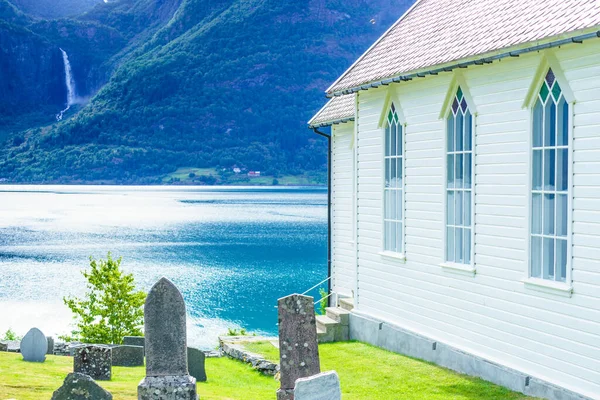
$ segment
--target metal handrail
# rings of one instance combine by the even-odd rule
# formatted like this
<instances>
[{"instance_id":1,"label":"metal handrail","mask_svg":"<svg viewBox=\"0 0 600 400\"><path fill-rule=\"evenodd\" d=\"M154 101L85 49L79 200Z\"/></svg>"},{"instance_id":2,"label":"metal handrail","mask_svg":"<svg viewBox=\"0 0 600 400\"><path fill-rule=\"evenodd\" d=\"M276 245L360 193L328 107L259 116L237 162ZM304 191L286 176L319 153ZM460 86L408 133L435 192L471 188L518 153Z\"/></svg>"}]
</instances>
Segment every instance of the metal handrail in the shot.
<instances>
[{"instance_id":1,"label":"metal handrail","mask_svg":"<svg viewBox=\"0 0 600 400\"><path fill-rule=\"evenodd\" d=\"M330 292L327 296L323 297L319 300L318 299L315 303L314 301L314 305L318 305L316 304L320 303L328 298L334 294L333 290L332 292Z\"/></svg>"},{"instance_id":2,"label":"metal handrail","mask_svg":"<svg viewBox=\"0 0 600 400\"><path fill-rule=\"evenodd\" d=\"M332 278L330 277L329 277L315 285L309 289L302 293L302 295L304 295L309 292L326 282L330 280Z\"/></svg>"}]
</instances>

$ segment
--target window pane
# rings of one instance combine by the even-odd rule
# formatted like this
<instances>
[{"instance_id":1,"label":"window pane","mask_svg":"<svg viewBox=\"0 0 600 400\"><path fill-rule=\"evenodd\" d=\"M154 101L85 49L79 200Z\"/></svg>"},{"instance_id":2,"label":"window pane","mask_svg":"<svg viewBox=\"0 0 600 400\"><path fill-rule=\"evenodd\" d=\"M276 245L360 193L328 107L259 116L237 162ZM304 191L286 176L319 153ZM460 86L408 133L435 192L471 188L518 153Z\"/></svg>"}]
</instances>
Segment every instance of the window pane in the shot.
<instances>
[{"instance_id":1,"label":"window pane","mask_svg":"<svg viewBox=\"0 0 600 400\"><path fill-rule=\"evenodd\" d=\"M391 158L390 160L389 158L385 160L385 186L386 188L390 187L391 181Z\"/></svg>"},{"instance_id":2,"label":"window pane","mask_svg":"<svg viewBox=\"0 0 600 400\"><path fill-rule=\"evenodd\" d=\"M392 222L385 222L384 225L385 227L384 234L385 250L392 250L391 242L391 238Z\"/></svg>"},{"instance_id":3,"label":"window pane","mask_svg":"<svg viewBox=\"0 0 600 400\"><path fill-rule=\"evenodd\" d=\"M455 195L455 225L458 226L462 226L463 224L463 195L462 191L456 191L454 197Z\"/></svg>"},{"instance_id":4,"label":"window pane","mask_svg":"<svg viewBox=\"0 0 600 400\"><path fill-rule=\"evenodd\" d=\"M543 205L543 234L548 235L554 235L554 224L555 208L554 204L555 200L555 194L544 194Z\"/></svg>"},{"instance_id":5,"label":"window pane","mask_svg":"<svg viewBox=\"0 0 600 400\"><path fill-rule=\"evenodd\" d=\"M472 185L472 154L470 153L465 153L464 156L464 188L466 189L470 189Z\"/></svg>"},{"instance_id":6,"label":"window pane","mask_svg":"<svg viewBox=\"0 0 600 400\"><path fill-rule=\"evenodd\" d=\"M398 220L402 220L403 216L403 191L401 190L397 190L395 194L396 194L396 215Z\"/></svg>"},{"instance_id":7,"label":"window pane","mask_svg":"<svg viewBox=\"0 0 600 400\"><path fill-rule=\"evenodd\" d=\"M567 237L568 225L567 219L568 213L568 204L567 195L559 194L556 198L556 235Z\"/></svg>"},{"instance_id":8,"label":"window pane","mask_svg":"<svg viewBox=\"0 0 600 400\"><path fill-rule=\"evenodd\" d=\"M402 157L401 157L397 159L396 167L397 185L398 188L402 188L403 182L403 176L402 171L403 165L403 161Z\"/></svg>"},{"instance_id":9,"label":"window pane","mask_svg":"<svg viewBox=\"0 0 600 400\"><path fill-rule=\"evenodd\" d=\"M451 113L447 120L447 151L450 152L454 151L454 118L452 114Z\"/></svg>"},{"instance_id":10,"label":"window pane","mask_svg":"<svg viewBox=\"0 0 600 400\"><path fill-rule=\"evenodd\" d=\"M541 147L542 145L543 118L543 108L541 102L538 100L535 105L533 115L533 147Z\"/></svg>"},{"instance_id":11,"label":"window pane","mask_svg":"<svg viewBox=\"0 0 600 400\"><path fill-rule=\"evenodd\" d=\"M556 279L558 281L565 282L566 278L567 254L567 240L563 240L557 239L556 242L556 270L557 274Z\"/></svg>"},{"instance_id":12,"label":"window pane","mask_svg":"<svg viewBox=\"0 0 600 400\"><path fill-rule=\"evenodd\" d=\"M397 155L401 156L403 153L403 128L401 124L397 124L397 140L396 138L397 146Z\"/></svg>"},{"instance_id":13,"label":"window pane","mask_svg":"<svg viewBox=\"0 0 600 400\"><path fill-rule=\"evenodd\" d=\"M447 155L447 188L454 188L454 155Z\"/></svg>"},{"instance_id":14,"label":"window pane","mask_svg":"<svg viewBox=\"0 0 600 400\"><path fill-rule=\"evenodd\" d=\"M397 187L397 159L393 157L390 161L390 187L395 188Z\"/></svg>"},{"instance_id":15,"label":"window pane","mask_svg":"<svg viewBox=\"0 0 600 400\"><path fill-rule=\"evenodd\" d=\"M532 206L531 210L532 216L532 221L531 234L542 234L542 195L533 193L532 196Z\"/></svg>"},{"instance_id":16,"label":"window pane","mask_svg":"<svg viewBox=\"0 0 600 400\"><path fill-rule=\"evenodd\" d=\"M543 279L554 279L554 238L543 238Z\"/></svg>"},{"instance_id":17,"label":"window pane","mask_svg":"<svg viewBox=\"0 0 600 400\"><path fill-rule=\"evenodd\" d=\"M447 224L450 225L454 225L454 213L455 215L454 208L454 191L448 191L447 194Z\"/></svg>"},{"instance_id":18,"label":"window pane","mask_svg":"<svg viewBox=\"0 0 600 400\"><path fill-rule=\"evenodd\" d=\"M465 123L464 121L465 126L464 149L466 151L470 151L472 148L472 124L473 126L472 116L468 110L467 111L465 117Z\"/></svg>"},{"instance_id":19,"label":"window pane","mask_svg":"<svg viewBox=\"0 0 600 400\"><path fill-rule=\"evenodd\" d=\"M464 191L463 197L464 209L464 226L466 226L470 227L471 225L471 218L472 214L471 209L472 202L471 197L471 191Z\"/></svg>"},{"instance_id":20,"label":"window pane","mask_svg":"<svg viewBox=\"0 0 600 400\"><path fill-rule=\"evenodd\" d=\"M463 129L463 117L462 113L459 112L455 117L456 121L455 138L455 151L462 151L463 149L464 134Z\"/></svg>"},{"instance_id":21,"label":"window pane","mask_svg":"<svg viewBox=\"0 0 600 400\"><path fill-rule=\"evenodd\" d=\"M394 123L392 123L391 130L390 155L395 156L393 155L397 155L397 129L397 125Z\"/></svg>"},{"instance_id":22,"label":"window pane","mask_svg":"<svg viewBox=\"0 0 600 400\"><path fill-rule=\"evenodd\" d=\"M454 243L454 228L451 227L446 229L446 260L452 262L454 261L454 250L455 252Z\"/></svg>"},{"instance_id":23,"label":"window pane","mask_svg":"<svg viewBox=\"0 0 600 400\"><path fill-rule=\"evenodd\" d=\"M464 174L463 167L463 158L464 158L463 154L456 154L455 157L455 172L454 176L455 180L454 182L455 186L453 187L458 188L462 188L463 186L463 178L464 180L463 172Z\"/></svg>"},{"instance_id":24,"label":"window pane","mask_svg":"<svg viewBox=\"0 0 600 400\"><path fill-rule=\"evenodd\" d=\"M391 128L389 124L386 124L385 133L385 156L390 156L390 145L391 141L390 136L391 132Z\"/></svg>"},{"instance_id":25,"label":"window pane","mask_svg":"<svg viewBox=\"0 0 600 400\"><path fill-rule=\"evenodd\" d=\"M387 190L386 193L386 199L387 203L386 212L386 219L396 219L396 204L395 191L393 190Z\"/></svg>"},{"instance_id":26,"label":"window pane","mask_svg":"<svg viewBox=\"0 0 600 400\"><path fill-rule=\"evenodd\" d=\"M401 253L403 252L402 241L403 243L402 237L403 239L403 228L402 223L398 222L400 223L396 223L396 252Z\"/></svg>"},{"instance_id":27,"label":"window pane","mask_svg":"<svg viewBox=\"0 0 600 400\"><path fill-rule=\"evenodd\" d=\"M557 191L568 191L568 149L557 149L557 163L556 180L557 178L556 187Z\"/></svg>"},{"instance_id":28,"label":"window pane","mask_svg":"<svg viewBox=\"0 0 600 400\"><path fill-rule=\"evenodd\" d=\"M549 150L544 150L544 190L548 190L552 191L555 190L555 185L556 179L555 181L556 163L556 150L551 149Z\"/></svg>"},{"instance_id":29,"label":"window pane","mask_svg":"<svg viewBox=\"0 0 600 400\"><path fill-rule=\"evenodd\" d=\"M390 250L394 252L396 252L396 222L390 222L390 236L389 240L390 244Z\"/></svg>"},{"instance_id":30,"label":"window pane","mask_svg":"<svg viewBox=\"0 0 600 400\"><path fill-rule=\"evenodd\" d=\"M455 228L455 247L456 251L455 256L455 262L458 263L464 263L464 255L463 234L463 229L461 228Z\"/></svg>"},{"instance_id":31,"label":"window pane","mask_svg":"<svg viewBox=\"0 0 600 400\"><path fill-rule=\"evenodd\" d=\"M569 116L568 105L563 96L559 102L558 109L558 136L557 141L558 145L563 146L568 145L569 123Z\"/></svg>"},{"instance_id":32,"label":"window pane","mask_svg":"<svg viewBox=\"0 0 600 400\"><path fill-rule=\"evenodd\" d=\"M545 111L544 134L544 146L556 146L556 106L550 98L546 104Z\"/></svg>"},{"instance_id":33,"label":"window pane","mask_svg":"<svg viewBox=\"0 0 600 400\"><path fill-rule=\"evenodd\" d=\"M542 190L542 150L533 150L533 160L532 165L533 169L532 180L532 190Z\"/></svg>"},{"instance_id":34,"label":"window pane","mask_svg":"<svg viewBox=\"0 0 600 400\"><path fill-rule=\"evenodd\" d=\"M541 278L541 267L542 245L542 237L532 236L531 241L531 276L537 278Z\"/></svg>"},{"instance_id":35,"label":"window pane","mask_svg":"<svg viewBox=\"0 0 600 400\"><path fill-rule=\"evenodd\" d=\"M471 262L471 230L469 229L464 229L464 263L466 264L470 264Z\"/></svg>"}]
</instances>

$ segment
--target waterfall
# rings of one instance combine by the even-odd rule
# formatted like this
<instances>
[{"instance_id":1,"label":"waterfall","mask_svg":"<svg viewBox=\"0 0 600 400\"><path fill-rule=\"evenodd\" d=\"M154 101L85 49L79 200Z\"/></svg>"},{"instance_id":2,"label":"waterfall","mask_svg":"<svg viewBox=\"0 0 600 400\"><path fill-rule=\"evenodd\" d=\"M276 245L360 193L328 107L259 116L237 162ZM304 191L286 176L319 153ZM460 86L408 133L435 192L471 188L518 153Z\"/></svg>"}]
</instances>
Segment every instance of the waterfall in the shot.
<instances>
[{"instance_id":1,"label":"waterfall","mask_svg":"<svg viewBox=\"0 0 600 400\"><path fill-rule=\"evenodd\" d=\"M72 71L68 56L66 52L61 48L59 49L62 53L63 60L65 73L65 82L67 90L67 99L66 108L56 115L57 121L61 121L65 112L70 109L71 105L75 103L76 98L75 91L75 83L74 79L72 75Z\"/></svg>"}]
</instances>

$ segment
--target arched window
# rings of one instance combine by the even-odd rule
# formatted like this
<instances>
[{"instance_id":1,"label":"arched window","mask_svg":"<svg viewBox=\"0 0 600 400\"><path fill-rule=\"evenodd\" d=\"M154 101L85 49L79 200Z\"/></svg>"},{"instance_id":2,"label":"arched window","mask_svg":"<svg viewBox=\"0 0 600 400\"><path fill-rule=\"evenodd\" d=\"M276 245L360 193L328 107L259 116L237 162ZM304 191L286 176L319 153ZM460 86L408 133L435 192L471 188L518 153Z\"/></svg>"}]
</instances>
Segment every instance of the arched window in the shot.
<instances>
[{"instance_id":1,"label":"arched window","mask_svg":"<svg viewBox=\"0 0 600 400\"><path fill-rule=\"evenodd\" d=\"M384 203L384 250L389 252L400 253L404 253L404 234L403 211L404 207L403 190L403 146L404 142L403 133L403 127L399 120L397 110L392 102L386 118L385 125L385 151L384 158L385 168Z\"/></svg>"},{"instance_id":2,"label":"arched window","mask_svg":"<svg viewBox=\"0 0 600 400\"><path fill-rule=\"evenodd\" d=\"M452 263L471 265L472 225L473 221L472 212L473 160L473 118L462 89L458 86L447 120L446 161L446 261Z\"/></svg>"},{"instance_id":3,"label":"arched window","mask_svg":"<svg viewBox=\"0 0 600 400\"><path fill-rule=\"evenodd\" d=\"M567 276L569 219L568 196L570 184L569 169L569 131L570 117L569 106L553 71L549 69L540 89L533 108L532 150L531 222L530 277L565 282Z\"/></svg>"}]
</instances>

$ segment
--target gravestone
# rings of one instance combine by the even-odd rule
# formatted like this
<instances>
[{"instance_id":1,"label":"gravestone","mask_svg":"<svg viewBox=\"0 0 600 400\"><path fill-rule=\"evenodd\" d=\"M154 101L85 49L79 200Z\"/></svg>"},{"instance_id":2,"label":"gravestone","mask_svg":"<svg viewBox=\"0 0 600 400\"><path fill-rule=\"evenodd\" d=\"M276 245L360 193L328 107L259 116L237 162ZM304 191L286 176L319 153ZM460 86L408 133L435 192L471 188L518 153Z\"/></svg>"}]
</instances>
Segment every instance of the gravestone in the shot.
<instances>
[{"instance_id":1,"label":"gravestone","mask_svg":"<svg viewBox=\"0 0 600 400\"><path fill-rule=\"evenodd\" d=\"M8 344L3 342L0 342L0 351L5 352L9 351L8 350Z\"/></svg>"},{"instance_id":2,"label":"gravestone","mask_svg":"<svg viewBox=\"0 0 600 400\"><path fill-rule=\"evenodd\" d=\"M278 300L279 341L280 347L280 388L277 392L277 400L293 400L295 383L297 379L315 375L320 372L320 365L318 348L314 305L312 297L294 294Z\"/></svg>"},{"instance_id":3,"label":"gravestone","mask_svg":"<svg viewBox=\"0 0 600 400\"><path fill-rule=\"evenodd\" d=\"M142 336L125 336L123 340L123 345L138 346L145 347L145 338Z\"/></svg>"},{"instance_id":4,"label":"gravestone","mask_svg":"<svg viewBox=\"0 0 600 400\"><path fill-rule=\"evenodd\" d=\"M100 380L110 380L112 372L112 354L110 346L100 345L83 345L76 348L74 356L74 372L81 373L89 376L93 379Z\"/></svg>"},{"instance_id":5,"label":"gravestone","mask_svg":"<svg viewBox=\"0 0 600 400\"><path fill-rule=\"evenodd\" d=\"M46 357L48 346L47 338L38 328L31 328L21 341L20 348L24 361L33 362L44 362Z\"/></svg>"},{"instance_id":6,"label":"gravestone","mask_svg":"<svg viewBox=\"0 0 600 400\"><path fill-rule=\"evenodd\" d=\"M188 366L189 374L196 379L197 382L203 382L207 381L207 378L205 370L205 353L197 348L188 347L187 350L188 362Z\"/></svg>"},{"instance_id":7,"label":"gravestone","mask_svg":"<svg viewBox=\"0 0 600 400\"><path fill-rule=\"evenodd\" d=\"M197 400L196 387L196 379L189 375L187 361L186 309L182 295L174 284L167 279L163 277L153 286L147 296L144 309L145 328L146 376L138 386L138 400Z\"/></svg>"},{"instance_id":8,"label":"gravestone","mask_svg":"<svg viewBox=\"0 0 600 400\"><path fill-rule=\"evenodd\" d=\"M54 341L53 337L49 336L47 338L47 353L45 354L53 355L54 353Z\"/></svg>"},{"instance_id":9,"label":"gravestone","mask_svg":"<svg viewBox=\"0 0 600 400\"><path fill-rule=\"evenodd\" d=\"M54 392L51 400L112 400L113 396L107 391L101 387L88 375L77 373L70 373L66 377L62 386Z\"/></svg>"},{"instance_id":10,"label":"gravestone","mask_svg":"<svg viewBox=\"0 0 600 400\"><path fill-rule=\"evenodd\" d=\"M341 400L341 392L339 378L335 371L330 371L304 378L300 378L295 382L294 396L294 400Z\"/></svg>"},{"instance_id":11,"label":"gravestone","mask_svg":"<svg viewBox=\"0 0 600 400\"><path fill-rule=\"evenodd\" d=\"M115 366L131 367L136 366L144 366L144 350L142 346L119 345L112 347L112 365Z\"/></svg>"},{"instance_id":12,"label":"gravestone","mask_svg":"<svg viewBox=\"0 0 600 400\"><path fill-rule=\"evenodd\" d=\"M72 342L68 344L69 351L69 355L72 357L74 357L78 348L83 347L86 345L80 342Z\"/></svg>"}]
</instances>

